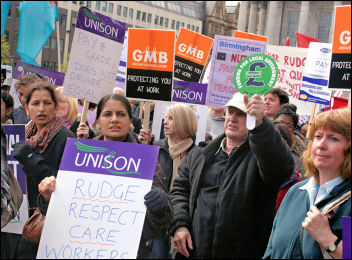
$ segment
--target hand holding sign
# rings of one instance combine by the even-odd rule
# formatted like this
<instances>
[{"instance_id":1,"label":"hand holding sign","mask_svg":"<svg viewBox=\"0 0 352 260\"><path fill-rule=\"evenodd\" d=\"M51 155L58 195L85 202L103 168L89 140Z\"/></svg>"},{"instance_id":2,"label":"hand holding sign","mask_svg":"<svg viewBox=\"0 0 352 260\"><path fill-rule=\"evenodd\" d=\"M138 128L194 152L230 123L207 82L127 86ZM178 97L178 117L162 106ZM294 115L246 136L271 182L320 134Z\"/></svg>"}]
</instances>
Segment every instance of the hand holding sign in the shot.
<instances>
[{"instance_id":1,"label":"hand holding sign","mask_svg":"<svg viewBox=\"0 0 352 260\"><path fill-rule=\"evenodd\" d=\"M244 101L247 109L247 118L249 117L254 118L249 121L247 119L247 128L251 130L252 129L262 123L264 114L265 106L264 102L260 96L256 94L251 98L250 98L245 93L244 97Z\"/></svg>"},{"instance_id":2,"label":"hand holding sign","mask_svg":"<svg viewBox=\"0 0 352 260\"><path fill-rule=\"evenodd\" d=\"M239 63L234 72L234 77L233 81L236 88L239 92L245 95L246 94L250 97L258 93L257 97L253 97L248 104L251 108L249 109L247 105L248 112L247 119L247 129L251 130L257 125L255 121L258 121L259 112L261 105L260 103L263 102L259 96L266 93L274 86L278 76L278 68L276 62L269 56L265 54L255 54L245 58Z\"/></svg>"}]
</instances>

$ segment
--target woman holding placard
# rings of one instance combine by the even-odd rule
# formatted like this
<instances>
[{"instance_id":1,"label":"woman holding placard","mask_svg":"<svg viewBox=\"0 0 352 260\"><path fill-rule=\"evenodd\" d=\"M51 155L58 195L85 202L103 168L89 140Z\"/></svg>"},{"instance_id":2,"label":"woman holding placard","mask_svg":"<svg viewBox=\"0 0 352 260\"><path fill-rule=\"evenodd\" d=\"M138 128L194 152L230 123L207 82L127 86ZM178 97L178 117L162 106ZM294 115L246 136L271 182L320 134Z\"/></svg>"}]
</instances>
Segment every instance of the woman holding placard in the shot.
<instances>
[{"instance_id":1,"label":"woman holding placard","mask_svg":"<svg viewBox=\"0 0 352 260\"><path fill-rule=\"evenodd\" d=\"M170 200L166 189L164 173L159 163L157 163L151 190L144 196L147 211L138 252L138 258L144 258L149 250L150 241L165 236L172 217L172 209ZM132 120L132 116L131 107L128 100L124 97L119 95L114 94L103 97L98 104L96 121L100 128L102 134L93 138L97 140L112 141L138 143L131 131L130 127ZM49 201L51 194L55 188L55 178L47 177L39 186L39 190L45 201ZM46 212L47 203L40 203L42 213Z\"/></svg>"},{"instance_id":2,"label":"woman holding placard","mask_svg":"<svg viewBox=\"0 0 352 260\"><path fill-rule=\"evenodd\" d=\"M29 218L33 213L36 206L37 208L38 185L45 177L52 176L56 176L58 171L67 137L75 138L74 134L64 126L62 118L55 116L55 110L57 106L57 101L53 84L46 81L39 81L32 84L26 100L25 105L31 120L26 126L26 143L20 142L13 145L14 150L13 155L23 166L23 170L27 176L27 192L30 211ZM27 242L21 237L15 250L15 258L35 258L37 252L38 244Z\"/></svg>"},{"instance_id":3,"label":"woman holding placard","mask_svg":"<svg viewBox=\"0 0 352 260\"><path fill-rule=\"evenodd\" d=\"M303 155L303 160L306 170L307 179L296 184L289 189L282 202L274 220L270 238L263 258L282 259L290 259L297 258L301 259L342 258L342 216L351 216L351 186L350 182L351 174L351 109L338 109L324 112L318 115L312 123L310 128L308 148Z\"/></svg>"},{"instance_id":4,"label":"woman holding placard","mask_svg":"<svg viewBox=\"0 0 352 260\"><path fill-rule=\"evenodd\" d=\"M169 192L173 186L174 181L178 174L178 167L191 149L195 146L192 137L197 131L197 123L195 113L188 105L180 103L167 107L164 123L164 132L166 137L153 143L153 145L156 145L160 147L158 159L166 175L166 183ZM153 248L151 253L149 256L150 259L159 258L170 258L169 251L170 253L170 245L169 236L167 236L162 239L153 241ZM147 139L150 143L151 136L150 135L150 130L141 129L138 138L140 142Z\"/></svg>"}]
</instances>

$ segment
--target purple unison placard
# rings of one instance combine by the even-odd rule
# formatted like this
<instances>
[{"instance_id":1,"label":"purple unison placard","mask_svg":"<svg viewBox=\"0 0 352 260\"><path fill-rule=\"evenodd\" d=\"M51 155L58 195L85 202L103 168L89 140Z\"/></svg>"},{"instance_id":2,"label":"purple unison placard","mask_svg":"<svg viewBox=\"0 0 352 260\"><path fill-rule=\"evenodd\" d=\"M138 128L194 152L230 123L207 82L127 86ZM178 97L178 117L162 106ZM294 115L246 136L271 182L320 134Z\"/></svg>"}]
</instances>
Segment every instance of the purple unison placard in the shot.
<instances>
[{"instance_id":1,"label":"purple unison placard","mask_svg":"<svg viewBox=\"0 0 352 260\"><path fill-rule=\"evenodd\" d=\"M123 44L124 40L124 37L126 29L126 24L122 22L113 19L109 17L93 11L85 7L80 7L76 27L81 29L112 40Z\"/></svg>"},{"instance_id":2,"label":"purple unison placard","mask_svg":"<svg viewBox=\"0 0 352 260\"><path fill-rule=\"evenodd\" d=\"M173 93L173 97L172 101L179 102L189 103L194 104L205 105L208 84L205 84L194 82L178 81L174 80Z\"/></svg>"},{"instance_id":3,"label":"purple unison placard","mask_svg":"<svg viewBox=\"0 0 352 260\"><path fill-rule=\"evenodd\" d=\"M343 216L342 219L342 224L343 226L342 231L343 249L343 259L351 259L351 217L349 216Z\"/></svg>"},{"instance_id":4,"label":"purple unison placard","mask_svg":"<svg viewBox=\"0 0 352 260\"><path fill-rule=\"evenodd\" d=\"M107 141L87 139L68 138L66 144L59 170L83 172L116 176L125 177L131 177L140 179L153 180L154 173L156 165L159 150L158 146L145 145L141 144L112 141Z\"/></svg>"},{"instance_id":5,"label":"purple unison placard","mask_svg":"<svg viewBox=\"0 0 352 260\"><path fill-rule=\"evenodd\" d=\"M15 79L19 79L23 76L29 74L38 74L40 75L49 82L55 86L62 86L64 80L65 74L63 73L51 70L41 67L22 62L23 61L18 61L16 65L15 72L14 70L13 77Z\"/></svg>"},{"instance_id":6,"label":"purple unison placard","mask_svg":"<svg viewBox=\"0 0 352 260\"><path fill-rule=\"evenodd\" d=\"M13 151L12 145L18 142L25 142L25 125L3 125L5 133L6 133L7 141L7 155L8 163L17 179L22 189L24 195L25 193L26 195L26 175L23 170L23 165L18 162L12 155Z\"/></svg>"}]
</instances>

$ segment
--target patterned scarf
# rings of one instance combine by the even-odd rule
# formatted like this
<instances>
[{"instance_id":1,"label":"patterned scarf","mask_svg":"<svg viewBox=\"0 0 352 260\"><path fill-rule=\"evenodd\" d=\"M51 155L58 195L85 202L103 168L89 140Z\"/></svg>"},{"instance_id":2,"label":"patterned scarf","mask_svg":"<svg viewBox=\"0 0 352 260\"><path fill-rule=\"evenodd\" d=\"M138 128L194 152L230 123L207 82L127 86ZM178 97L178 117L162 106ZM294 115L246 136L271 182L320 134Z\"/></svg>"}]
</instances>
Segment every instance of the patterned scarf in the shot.
<instances>
[{"instance_id":1,"label":"patterned scarf","mask_svg":"<svg viewBox=\"0 0 352 260\"><path fill-rule=\"evenodd\" d=\"M55 136L64 126L64 122L62 118L63 117L58 117L54 116L52 120L44 126L38 131L36 124L31 120L26 126L26 142L34 151L38 146L39 150L39 154L43 154L47 147L50 142Z\"/></svg>"}]
</instances>

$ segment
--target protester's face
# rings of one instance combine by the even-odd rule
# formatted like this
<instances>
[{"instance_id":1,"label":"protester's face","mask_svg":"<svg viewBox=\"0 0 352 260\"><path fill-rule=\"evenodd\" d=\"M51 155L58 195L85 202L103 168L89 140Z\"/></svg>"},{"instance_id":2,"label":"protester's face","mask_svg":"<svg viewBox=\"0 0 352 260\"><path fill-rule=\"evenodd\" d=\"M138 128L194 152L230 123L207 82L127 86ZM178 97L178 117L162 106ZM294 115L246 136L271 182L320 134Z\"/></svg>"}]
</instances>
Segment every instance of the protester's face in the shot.
<instances>
[{"instance_id":1,"label":"protester's face","mask_svg":"<svg viewBox=\"0 0 352 260\"><path fill-rule=\"evenodd\" d=\"M57 102L56 113L57 116L61 116L64 120L67 120L67 118L69 111L70 107L69 102L67 97L58 92L56 94L57 98Z\"/></svg>"},{"instance_id":2,"label":"protester's face","mask_svg":"<svg viewBox=\"0 0 352 260\"><path fill-rule=\"evenodd\" d=\"M339 172L345 157L344 152L347 146L348 142L347 138L344 136L335 132L330 129L319 129L314 133L314 138L312 144L311 153L312 161L314 165L320 172L324 171L335 172L333 173Z\"/></svg>"},{"instance_id":3,"label":"protester's face","mask_svg":"<svg viewBox=\"0 0 352 260\"><path fill-rule=\"evenodd\" d=\"M290 117L283 114L282 113L279 117L275 118L274 122L279 122L284 124L287 125L290 132L292 135L294 132L294 124L291 118Z\"/></svg>"},{"instance_id":4,"label":"protester's face","mask_svg":"<svg viewBox=\"0 0 352 260\"><path fill-rule=\"evenodd\" d=\"M128 133L130 126L133 120L129 118L127 110L121 101L110 99L105 104L101 112L98 122L100 126L101 131L104 136L104 140L109 141L124 141Z\"/></svg>"},{"instance_id":5,"label":"protester's face","mask_svg":"<svg viewBox=\"0 0 352 260\"><path fill-rule=\"evenodd\" d=\"M28 94L24 88L23 87L19 87L18 90L18 92L17 92L19 100L22 106L23 107L24 107L26 103L27 95Z\"/></svg>"},{"instance_id":6,"label":"protester's face","mask_svg":"<svg viewBox=\"0 0 352 260\"><path fill-rule=\"evenodd\" d=\"M281 106L280 102L279 97L270 93L269 93L264 96L265 109L264 114L266 117L273 118L274 115L280 110Z\"/></svg>"},{"instance_id":7,"label":"protester's face","mask_svg":"<svg viewBox=\"0 0 352 260\"><path fill-rule=\"evenodd\" d=\"M1 98L1 123L3 123L3 125L6 121L6 107L5 103Z\"/></svg>"},{"instance_id":8,"label":"protester's face","mask_svg":"<svg viewBox=\"0 0 352 260\"><path fill-rule=\"evenodd\" d=\"M165 135L170 136L172 136L174 133L174 125L173 118L170 112L168 111L167 110L166 115L164 121L164 131Z\"/></svg>"},{"instance_id":9,"label":"protester's face","mask_svg":"<svg viewBox=\"0 0 352 260\"><path fill-rule=\"evenodd\" d=\"M237 108L233 107L229 106L226 111L224 127L224 131L226 135L229 139L232 139L240 142L245 140L247 136L246 119L246 113Z\"/></svg>"},{"instance_id":10,"label":"protester's face","mask_svg":"<svg viewBox=\"0 0 352 260\"><path fill-rule=\"evenodd\" d=\"M28 104L28 111L29 115L32 120L37 126L39 129L44 126L52 120L54 116L55 110L55 105L50 94L47 90L35 90L32 94L31 98Z\"/></svg>"}]
</instances>

